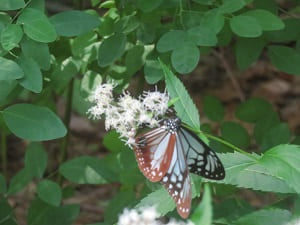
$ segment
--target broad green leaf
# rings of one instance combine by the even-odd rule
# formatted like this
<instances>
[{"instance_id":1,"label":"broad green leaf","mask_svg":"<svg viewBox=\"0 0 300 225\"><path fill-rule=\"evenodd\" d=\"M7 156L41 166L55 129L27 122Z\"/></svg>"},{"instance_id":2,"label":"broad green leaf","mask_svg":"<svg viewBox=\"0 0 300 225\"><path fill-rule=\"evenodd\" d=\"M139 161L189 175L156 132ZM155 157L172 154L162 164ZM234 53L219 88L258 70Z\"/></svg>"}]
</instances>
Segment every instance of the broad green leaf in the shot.
<instances>
[{"instance_id":1,"label":"broad green leaf","mask_svg":"<svg viewBox=\"0 0 300 225\"><path fill-rule=\"evenodd\" d=\"M9 96L13 91L16 87L17 85L17 81L15 80L0 80L0 105L5 105L5 101L6 103L9 99Z\"/></svg>"},{"instance_id":2,"label":"broad green leaf","mask_svg":"<svg viewBox=\"0 0 300 225\"><path fill-rule=\"evenodd\" d=\"M40 199L53 206L59 206L62 198L62 191L59 185L56 183L50 180L43 180L38 184L37 189L37 194Z\"/></svg>"},{"instance_id":3,"label":"broad green leaf","mask_svg":"<svg viewBox=\"0 0 300 225\"><path fill-rule=\"evenodd\" d=\"M191 216L190 220L196 224L207 225L211 225L212 221L212 211L211 194L210 189L208 184L205 184L204 189L204 194L201 203L197 207Z\"/></svg>"},{"instance_id":4,"label":"broad green leaf","mask_svg":"<svg viewBox=\"0 0 300 225\"><path fill-rule=\"evenodd\" d=\"M18 44L21 40L23 36L23 32L21 27L19 26L21 25L11 24L10 24L2 30L1 35L1 41L0 41L2 46L5 50L9 51L18 45Z\"/></svg>"},{"instance_id":5,"label":"broad green leaf","mask_svg":"<svg viewBox=\"0 0 300 225\"><path fill-rule=\"evenodd\" d=\"M295 41L299 38L300 33L300 29L297 28L300 26L300 20L295 18L286 18L288 19L284 19L283 21L285 25L284 29L273 31L264 32L264 36L267 40L271 42L282 43L286 42Z\"/></svg>"},{"instance_id":6,"label":"broad green leaf","mask_svg":"<svg viewBox=\"0 0 300 225\"><path fill-rule=\"evenodd\" d=\"M199 46L214 46L216 45L218 40L217 39L216 34L212 29L200 26L196 26L198 27L194 27L188 30L188 40Z\"/></svg>"},{"instance_id":7,"label":"broad green leaf","mask_svg":"<svg viewBox=\"0 0 300 225\"><path fill-rule=\"evenodd\" d=\"M185 44L180 47L179 47L172 51L171 57L171 61L174 68L177 72L183 74L187 74L193 71L196 67L197 66L200 59L200 53L198 47L194 45L189 44Z\"/></svg>"},{"instance_id":8,"label":"broad green leaf","mask_svg":"<svg viewBox=\"0 0 300 225\"><path fill-rule=\"evenodd\" d=\"M274 14L277 15L278 11L278 7L276 1L272 0L263 0L265 1L258 0L254 0L253 3L255 7L255 8L259 9L263 9L269 11Z\"/></svg>"},{"instance_id":9,"label":"broad green leaf","mask_svg":"<svg viewBox=\"0 0 300 225\"><path fill-rule=\"evenodd\" d=\"M174 31L170 31L162 35L157 43L156 47L158 52L162 52L161 53L170 51L175 49L179 47L180 46L182 46L187 39L187 34L185 31L181 30L172 30Z\"/></svg>"},{"instance_id":10,"label":"broad green leaf","mask_svg":"<svg viewBox=\"0 0 300 225\"><path fill-rule=\"evenodd\" d=\"M7 126L11 131L13 133L17 136L24 139L34 141L40 141L56 139L65 136L67 131L63 123L52 111L45 107L42 107L29 104L16 104L6 108L3 112L3 116Z\"/></svg>"},{"instance_id":11,"label":"broad green leaf","mask_svg":"<svg viewBox=\"0 0 300 225\"><path fill-rule=\"evenodd\" d=\"M125 141L124 143L120 138L120 134L119 134L115 131L111 131L105 135L103 139L103 144L106 148L112 152L121 152L129 149L129 147L125 145Z\"/></svg>"},{"instance_id":12,"label":"broad green leaf","mask_svg":"<svg viewBox=\"0 0 300 225\"><path fill-rule=\"evenodd\" d=\"M24 7L25 5L25 4L24 0L1 0L0 3L0 10L6 11L7 10L16 10Z\"/></svg>"},{"instance_id":13,"label":"broad green leaf","mask_svg":"<svg viewBox=\"0 0 300 225\"><path fill-rule=\"evenodd\" d=\"M254 18L249 16L240 15L233 17L230 21L230 26L233 32L239 36L244 37L250 38L257 37L261 36L262 32L262 28L258 21Z\"/></svg>"},{"instance_id":14,"label":"broad green leaf","mask_svg":"<svg viewBox=\"0 0 300 225\"><path fill-rule=\"evenodd\" d=\"M0 221L1 225L17 225L16 219L14 214L14 210L10 205L8 201L8 200L1 196L0 199Z\"/></svg>"},{"instance_id":15,"label":"broad green leaf","mask_svg":"<svg viewBox=\"0 0 300 225\"><path fill-rule=\"evenodd\" d=\"M43 79L42 74L38 65L33 59L22 56L17 59L17 62L22 69L24 73L24 77L23 77L19 80L19 84L25 88L26 89L31 91L35 93L39 93L42 91L43 85Z\"/></svg>"},{"instance_id":16,"label":"broad green leaf","mask_svg":"<svg viewBox=\"0 0 300 225\"><path fill-rule=\"evenodd\" d=\"M129 75L133 75L142 68L142 67L144 63L143 55L145 50L143 45L135 45L135 46L128 50L125 56L125 63L126 71Z\"/></svg>"},{"instance_id":17,"label":"broad green leaf","mask_svg":"<svg viewBox=\"0 0 300 225\"><path fill-rule=\"evenodd\" d=\"M184 86L181 81L177 78L167 66L161 62L161 66L163 70L165 76L165 80L168 92L172 98L173 98L179 97L179 99L174 105L177 115L181 118L183 122L188 124L189 125L194 128L199 129L200 125L199 115L198 111L196 107Z\"/></svg>"},{"instance_id":18,"label":"broad green leaf","mask_svg":"<svg viewBox=\"0 0 300 225\"><path fill-rule=\"evenodd\" d=\"M114 30L116 33L120 33L120 32L126 35L134 31L138 28L140 23L138 17L137 19L136 13L133 13L133 14L126 16L121 17L114 25Z\"/></svg>"},{"instance_id":19,"label":"broad green leaf","mask_svg":"<svg viewBox=\"0 0 300 225\"><path fill-rule=\"evenodd\" d=\"M245 215L233 222L233 224L240 225L281 225L285 224L289 221L291 217L291 213L287 210L279 209L264 209Z\"/></svg>"},{"instance_id":20,"label":"broad green leaf","mask_svg":"<svg viewBox=\"0 0 300 225\"><path fill-rule=\"evenodd\" d=\"M250 143L250 139L249 135L247 131L244 127L237 123L227 121L222 123L221 128L222 137L227 141L237 146L242 148L246 148L248 147Z\"/></svg>"},{"instance_id":21,"label":"broad green leaf","mask_svg":"<svg viewBox=\"0 0 300 225\"><path fill-rule=\"evenodd\" d=\"M224 26L225 21L224 17L221 12L217 9L213 9L208 11L204 14L200 24L202 26L200 27L207 28L213 30L216 34L220 32Z\"/></svg>"},{"instance_id":22,"label":"broad green leaf","mask_svg":"<svg viewBox=\"0 0 300 225\"><path fill-rule=\"evenodd\" d=\"M32 58L38 64L41 69L45 70L49 70L51 65L50 64L50 54L48 45L44 43L37 42L27 38L23 38L22 42L21 40L21 45L22 53L28 58Z\"/></svg>"},{"instance_id":23,"label":"broad green leaf","mask_svg":"<svg viewBox=\"0 0 300 225\"><path fill-rule=\"evenodd\" d=\"M145 78L148 84L154 84L161 80L164 76L164 74L160 65L158 61L156 60L147 60L145 61L144 70Z\"/></svg>"},{"instance_id":24,"label":"broad green leaf","mask_svg":"<svg viewBox=\"0 0 300 225\"><path fill-rule=\"evenodd\" d=\"M26 8L21 14L18 18L18 23L23 25L24 27L24 32L33 40L45 43L52 42L57 38L57 35L55 30L53 26L48 19L45 14L38 10L30 8Z\"/></svg>"},{"instance_id":25,"label":"broad green leaf","mask_svg":"<svg viewBox=\"0 0 300 225\"><path fill-rule=\"evenodd\" d=\"M94 43L97 39L97 35L93 32L88 32L73 39L71 43L71 50L73 55L76 56L80 56L84 55L85 52L87 47Z\"/></svg>"},{"instance_id":26,"label":"broad green leaf","mask_svg":"<svg viewBox=\"0 0 300 225\"><path fill-rule=\"evenodd\" d=\"M82 96L81 86L81 82L80 79L74 79L74 84L73 97L72 108L78 113L83 116L86 116L88 110L92 107L92 103L88 101L87 100L84 96Z\"/></svg>"},{"instance_id":27,"label":"broad green leaf","mask_svg":"<svg viewBox=\"0 0 300 225\"><path fill-rule=\"evenodd\" d=\"M24 74L22 70L18 65L18 64L11 60L4 58L0 57L0 81L3 80L13 80L21 78L25 75Z\"/></svg>"},{"instance_id":28,"label":"broad green leaf","mask_svg":"<svg viewBox=\"0 0 300 225\"><path fill-rule=\"evenodd\" d=\"M7 193L8 195L12 195L15 194L20 191L31 181L33 177L31 173L26 168L21 170L15 175L14 175L10 181Z\"/></svg>"},{"instance_id":29,"label":"broad green leaf","mask_svg":"<svg viewBox=\"0 0 300 225\"><path fill-rule=\"evenodd\" d=\"M300 166L299 162L300 158L300 150L299 146L295 145L279 145L267 151L260 160L260 164L266 168L273 176L279 177L283 180L292 188L299 194L300 192Z\"/></svg>"},{"instance_id":30,"label":"broad green leaf","mask_svg":"<svg viewBox=\"0 0 300 225\"><path fill-rule=\"evenodd\" d=\"M66 11L56 14L50 18L50 21L54 26L58 35L67 37L76 36L83 34L92 30L100 25L100 20L95 16L82 11L72 10L70 11Z\"/></svg>"},{"instance_id":31,"label":"broad green leaf","mask_svg":"<svg viewBox=\"0 0 300 225\"><path fill-rule=\"evenodd\" d=\"M91 71L87 71L81 81L81 83L80 92L83 97L86 98L91 95L92 91L95 90L96 87L102 83L102 79L101 75L95 72Z\"/></svg>"},{"instance_id":32,"label":"broad green leaf","mask_svg":"<svg viewBox=\"0 0 300 225\"><path fill-rule=\"evenodd\" d=\"M237 41L235 50L236 60L238 65L240 69L246 69L254 62L258 59L263 49L266 44L265 40L261 38L239 38Z\"/></svg>"},{"instance_id":33,"label":"broad green leaf","mask_svg":"<svg viewBox=\"0 0 300 225\"><path fill-rule=\"evenodd\" d=\"M275 146L281 144L285 144L290 142L291 136L289 128L287 124L285 123L280 123L273 126L264 134L262 139L261 148L262 150L266 150L271 148Z\"/></svg>"},{"instance_id":34,"label":"broad green leaf","mask_svg":"<svg viewBox=\"0 0 300 225\"><path fill-rule=\"evenodd\" d=\"M280 70L290 74L299 75L300 75L300 68L298 65L300 61L300 53L298 52L294 49L289 47L276 45L272 45L268 47L268 55L270 58L271 62L274 66Z\"/></svg>"},{"instance_id":35,"label":"broad green leaf","mask_svg":"<svg viewBox=\"0 0 300 225\"><path fill-rule=\"evenodd\" d=\"M225 2L219 7L219 11L223 13L232 13L237 11L241 9L246 6L246 2L243 0L227 0L222 2Z\"/></svg>"},{"instance_id":36,"label":"broad green leaf","mask_svg":"<svg viewBox=\"0 0 300 225\"><path fill-rule=\"evenodd\" d=\"M271 130L271 128L278 124L279 124L280 120L278 115L276 112L270 111L271 112L267 115L269 116L262 117L260 120L259 119L255 125L253 133L253 135L257 143L261 145L265 135Z\"/></svg>"},{"instance_id":37,"label":"broad green leaf","mask_svg":"<svg viewBox=\"0 0 300 225\"><path fill-rule=\"evenodd\" d=\"M257 121L265 117L268 113L273 112L271 104L265 100L261 98L256 97L252 97L239 105L236 111L236 117L240 119L241 120L252 123Z\"/></svg>"},{"instance_id":38,"label":"broad green leaf","mask_svg":"<svg viewBox=\"0 0 300 225\"><path fill-rule=\"evenodd\" d=\"M78 157L68 161L61 165L59 171L64 177L72 182L80 184L103 184L107 183L116 179L115 175L108 166L103 159L98 159L93 157L84 156Z\"/></svg>"},{"instance_id":39,"label":"broad green leaf","mask_svg":"<svg viewBox=\"0 0 300 225\"><path fill-rule=\"evenodd\" d=\"M38 198L35 198L31 203L30 207L27 214L27 224L30 225L51 225L55 224L60 225L71 225L78 216L80 212L80 206L78 205L65 205L58 207L52 206L46 203Z\"/></svg>"},{"instance_id":40,"label":"broad green leaf","mask_svg":"<svg viewBox=\"0 0 300 225\"><path fill-rule=\"evenodd\" d=\"M159 8L159 6L163 0L154 0L150 1L146 0L138 0L137 4L138 8L142 10L144 12L150 12L157 8L158 6Z\"/></svg>"},{"instance_id":41,"label":"broad green leaf","mask_svg":"<svg viewBox=\"0 0 300 225\"><path fill-rule=\"evenodd\" d=\"M42 144L40 143L30 143L26 150L25 157L25 167L28 172L34 177L38 178L42 178L45 172L47 165L47 163L48 159L47 154Z\"/></svg>"},{"instance_id":42,"label":"broad green leaf","mask_svg":"<svg viewBox=\"0 0 300 225\"><path fill-rule=\"evenodd\" d=\"M4 194L6 192L7 188L6 180L4 176L0 173L0 194Z\"/></svg>"},{"instance_id":43,"label":"broad green leaf","mask_svg":"<svg viewBox=\"0 0 300 225\"><path fill-rule=\"evenodd\" d=\"M213 1L211 0L193 0L194 2L205 5L209 5L213 4Z\"/></svg>"},{"instance_id":44,"label":"broad green leaf","mask_svg":"<svg viewBox=\"0 0 300 225\"><path fill-rule=\"evenodd\" d=\"M219 122L223 120L224 116L224 108L220 100L213 96L205 96L204 98L203 107L205 115L211 120L214 121Z\"/></svg>"},{"instance_id":45,"label":"broad green leaf","mask_svg":"<svg viewBox=\"0 0 300 225\"><path fill-rule=\"evenodd\" d=\"M103 41L100 46L98 56L98 63L100 67L104 67L112 64L116 60L122 56L125 50L125 46L127 39L125 35L120 33L116 33Z\"/></svg>"},{"instance_id":46,"label":"broad green leaf","mask_svg":"<svg viewBox=\"0 0 300 225\"><path fill-rule=\"evenodd\" d=\"M280 18L270 12L266 10L259 9L256 9L248 11L242 15L250 16L254 18L258 21L262 28L262 29L266 31L279 30L283 29L285 26L285 25Z\"/></svg>"},{"instance_id":47,"label":"broad green leaf","mask_svg":"<svg viewBox=\"0 0 300 225\"><path fill-rule=\"evenodd\" d=\"M225 168L226 174L225 179L221 181L217 181L219 183L223 183L237 186L238 187L248 188L267 192L288 193L295 193L295 189L291 188L284 178L277 176L268 171L266 167L262 164L255 160L238 152L233 153L219 154L220 159L223 164ZM216 181L208 180L206 181L212 182L216 182ZM257 155L253 154L253 156L258 157Z\"/></svg>"}]
</instances>

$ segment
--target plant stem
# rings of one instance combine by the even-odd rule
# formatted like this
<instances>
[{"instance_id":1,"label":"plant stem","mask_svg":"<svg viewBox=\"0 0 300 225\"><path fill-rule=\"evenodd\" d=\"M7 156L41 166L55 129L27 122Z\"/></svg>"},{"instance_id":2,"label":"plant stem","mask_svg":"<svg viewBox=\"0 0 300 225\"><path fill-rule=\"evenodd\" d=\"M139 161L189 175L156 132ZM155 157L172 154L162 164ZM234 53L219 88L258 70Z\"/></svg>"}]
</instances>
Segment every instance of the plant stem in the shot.
<instances>
[{"instance_id":1,"label":"plant stem","mask_svg":"<svg viewBox=\"0 0 300 225\"><path fill-rule=\"evenodd\" d=\"M61 165L65 160L67 156L67 150L69 143L69 130L71 117L72 109L73 94L74 84L74 79L73 77L68 86L67 94L67 98L66 107L64 118L64 123L68 132L67 132L66 136L62 139L60 151L59 160L59 165Z\"/></svg>"},{"instance_id":2,"label":"plant stem","mask_svg":"<svg viewBox=\"0 0 300 225\"><path fill-rule=\"evenodd\" d=\"M22 12L29 6L32 1L33 0L29 0L21 10L19 10L13 18L11 23L14 23L15 21Z\"/></svg>"},{"instance_id":3,"label":"plant stem","mask_svg":"<svg viewBox=\"0 0 300 225\"><path fill-rule=\"evenodd\" d=\"M257 157L236 146L220 138L207 133L201 131L197 129L195 129L185 124L184 125L185 127L192 131L196 133L205 135L208 138L216 141L225 145L238 152L239 152L244 155L248 156L250 158L256 160L254 161L258 161Z\"/></svg>"},{"instance_id":4,"label":"plant stem","mask_svg":"<svg viewBox=\"0 0 300 225\"><path fill-rule=\"evenodd\" d=\"M3 131L1 134L1 154L2 168L4 176L8 175L7 174L7 144L6 135Z\"/></svg>"}]
</instances>

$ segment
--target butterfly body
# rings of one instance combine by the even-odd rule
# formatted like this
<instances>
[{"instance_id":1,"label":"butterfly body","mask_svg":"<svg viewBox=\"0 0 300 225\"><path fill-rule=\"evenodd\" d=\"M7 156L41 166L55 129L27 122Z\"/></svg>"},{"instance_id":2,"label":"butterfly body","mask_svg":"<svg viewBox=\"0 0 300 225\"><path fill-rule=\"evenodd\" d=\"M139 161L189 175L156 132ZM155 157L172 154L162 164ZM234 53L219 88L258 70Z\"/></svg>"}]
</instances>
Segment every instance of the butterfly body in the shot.
<instances>
[{"instance_id":1,"label":"butterfly body","mask_svg":"<svg viewBox=\"0 0 300 225\"><path fill-rule=\"evenodd\" d=\"M199 137L182 126L180 118L174 117L163 121L162 125L138 136L136 139L136 145L134 149L136 157L139 167L142 172L150 181L155 182L160 181L167 190L174 200L177 206L177 211L183 218L187 218L190 212L191 198L191 184L189 172L194 173L209 179L221 180L225 177L225 173L223 165L217 156Z\"/></svg>"}]
</instances>

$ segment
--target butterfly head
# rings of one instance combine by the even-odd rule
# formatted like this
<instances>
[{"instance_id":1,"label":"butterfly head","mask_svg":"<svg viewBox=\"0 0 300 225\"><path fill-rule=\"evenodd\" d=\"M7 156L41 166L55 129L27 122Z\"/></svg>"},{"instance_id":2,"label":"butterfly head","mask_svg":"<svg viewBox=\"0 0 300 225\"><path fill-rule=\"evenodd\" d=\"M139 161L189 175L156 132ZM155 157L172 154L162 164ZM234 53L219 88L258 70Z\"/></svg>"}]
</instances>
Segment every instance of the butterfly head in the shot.
<instances>
[{"instance_id":1,"label":"butterfly head","mask_svg":"<svg viewBox=\"0 0 300 225\"><path fill-rule=\"evenodd\" d=\"M170 133L174 133L177 132L178 128L179 129L181 125L181 121L178 117L174 117L172 118L171 118L164 120L164 124L166 128L166 131L167 129Z\"/></svg>"}]
</instances>

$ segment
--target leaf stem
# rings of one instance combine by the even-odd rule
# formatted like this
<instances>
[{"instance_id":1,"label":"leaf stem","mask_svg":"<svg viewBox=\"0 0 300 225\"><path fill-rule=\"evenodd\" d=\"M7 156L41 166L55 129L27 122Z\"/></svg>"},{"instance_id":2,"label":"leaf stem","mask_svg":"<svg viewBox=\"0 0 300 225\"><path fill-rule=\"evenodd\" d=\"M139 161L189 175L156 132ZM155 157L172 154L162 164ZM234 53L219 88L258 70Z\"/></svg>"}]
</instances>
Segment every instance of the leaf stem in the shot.
<instances>
[{"instance_id":1,"label":"leaf stem","mask_svg":"<svg viewBox=\"0 0 300 225\"><path fill-rule=\"evenodd\" d=\"M225 145L238 152L239 152L244 155L248 156L250 158L256 160L254 161L258 161L257 157L236 146L220 138L213 135L209 134L197 129L195 129L185 124L184 125L185 127L192 131L196 133L205 135L208 138L216 141Z\"/></svg>"},{"instance_id":2,"label":"leaf stem","mask_svg":"<svg viewBox=\"0 0 300 225\"><path fill-rule=\"evenodd\" d=\"M3 131L1 134L1 154L2 168L4 176L8 175L7 174L7 137L5 133Z\"/></svg>"},{"instance_id":3,"label":"leaf stem","mask_svg":"<svg viewBox=\"0 0 300 225\"><path fill-rule=\"evenodd\" d=\"M13 18L11 23L14 23L15 21L22 12L31 4L32 0L29 0L21 10L19 10Z\"/></svg>"}]
</instances>

